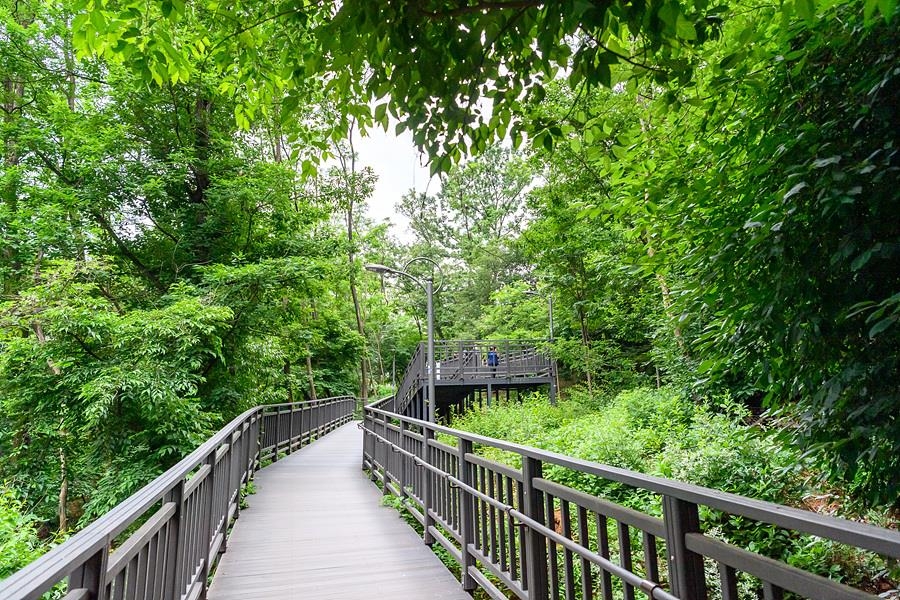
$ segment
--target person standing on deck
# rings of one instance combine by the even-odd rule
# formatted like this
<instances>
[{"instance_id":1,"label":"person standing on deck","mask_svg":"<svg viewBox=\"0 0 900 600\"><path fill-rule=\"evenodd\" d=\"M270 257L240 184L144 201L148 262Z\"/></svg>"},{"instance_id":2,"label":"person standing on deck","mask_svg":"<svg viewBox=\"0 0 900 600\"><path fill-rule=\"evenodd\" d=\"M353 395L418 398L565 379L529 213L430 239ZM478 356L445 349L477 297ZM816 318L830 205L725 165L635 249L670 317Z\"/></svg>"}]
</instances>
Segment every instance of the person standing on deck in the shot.
<instances>
[{"instance_id":1,"label":"person standing on deck","mask_svg":"<svg viewBox=\"0 0 900 600\"><path fill-rule=\"evenodd\" d=\"M487 354L487 364L490 368L492 376L495 376L499 365L499 357L496 346L491 346Z\"/></svg>"}]
</instances>

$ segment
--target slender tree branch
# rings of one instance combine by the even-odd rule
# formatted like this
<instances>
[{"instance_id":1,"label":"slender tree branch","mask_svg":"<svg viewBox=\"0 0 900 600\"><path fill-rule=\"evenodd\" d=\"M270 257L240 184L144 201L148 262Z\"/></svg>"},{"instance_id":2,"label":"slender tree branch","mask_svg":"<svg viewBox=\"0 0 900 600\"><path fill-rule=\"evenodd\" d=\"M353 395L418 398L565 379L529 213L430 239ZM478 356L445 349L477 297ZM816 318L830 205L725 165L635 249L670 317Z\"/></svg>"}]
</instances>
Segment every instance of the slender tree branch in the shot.
<instances>
[{"instance_id":1,"label":"slender tree branch","mask_svg":"<svg viewBox=\"0 0 900 600\"><path fill-rule=\"evenodd\" d=\"M506 2L483 2L473 5L461 7L444 11L423 11L424 14L432 18L442 18L458 16L486 11L512 9L521 9L526 10L530 8L536 8L544 6L546 2L543 0L511 0Z\"/></svg>"}]
</instances>

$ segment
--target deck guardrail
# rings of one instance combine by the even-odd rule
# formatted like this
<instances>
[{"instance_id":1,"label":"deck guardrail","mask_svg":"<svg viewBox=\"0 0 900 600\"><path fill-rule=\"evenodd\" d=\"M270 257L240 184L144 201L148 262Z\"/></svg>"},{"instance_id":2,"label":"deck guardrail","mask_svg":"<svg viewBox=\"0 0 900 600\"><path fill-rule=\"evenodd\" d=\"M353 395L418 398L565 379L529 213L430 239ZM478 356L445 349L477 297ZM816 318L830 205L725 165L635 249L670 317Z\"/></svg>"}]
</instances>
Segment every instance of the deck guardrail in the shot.
<instances>
[{"instance_id":1,"label":"deck guardrail","mask_svg":"<svg viewBox=\"0 0 900 600\"><path fill-rule=\"evenodd\" d=\"M344 396L307 402L262 406L249 410L237 417L176 465L68 540L18 572L0 582L0 597L4 600L33 600L67 581L64 600L192 600L204 597L211 569L218 555L226 549L230 522L240 515L240 489L261 466L295 450L350 420L356 405L356 398Z\"/></svg>"},{"instance_id":2,"label":"deck guardrail","mask_svg":"<svg viewBox=\"0 0 900 600\"><path fill-rule=\"evenodd\" d=\"M540 350L546 344L547 340L435 340L435 378L438 385L449 382L508 381L527 378L542 378L551 379L554 375L554 363L548 353ZM395 395L391 401L395 412L404 413L419 391L427 384L428 371L426 343L419 343L406 369ZM487 359L492 346L496 348L497 365L489 365Z\"/></svg>"},{"instance_id":3,"label":"deck guardrail","mask_svg":"<svg viewBox=\"0 0 900 600\"><path fill-rule=\"evenodd\" d=\"M752 577L766 600L782 600L786 591L802 598L843 599L873 598L864 592L728 543L701 530L700 507L795 531L817 536L896 559L900 558L900 532L832 517L617 468L444 427L377 408L383 401L367 406L364 417L363 467L382 485L383 494L399 496L423 528L425 543L440 543L460 566L462 588L470 591L480 586L492 599L505 600L511 594L523 600L618 598L633 600L636 592L657 600L704 600L709 588L717 588L715 597L737 600L739 573ZM593 476L622 484L660 498L661 516L646 514L545 478L549 468L560 468L581 477ZM495 462L476 453L477 448L492 448L509 454L521 469Z\"/></svg>"}]
</instances>

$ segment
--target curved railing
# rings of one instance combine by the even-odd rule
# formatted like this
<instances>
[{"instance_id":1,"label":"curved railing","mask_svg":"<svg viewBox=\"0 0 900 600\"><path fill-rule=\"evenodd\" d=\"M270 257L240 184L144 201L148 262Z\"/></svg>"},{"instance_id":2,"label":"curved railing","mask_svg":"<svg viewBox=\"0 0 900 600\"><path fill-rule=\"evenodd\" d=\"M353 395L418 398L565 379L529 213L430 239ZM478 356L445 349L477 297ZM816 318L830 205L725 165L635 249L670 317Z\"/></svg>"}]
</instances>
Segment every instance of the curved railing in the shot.
<instances>
[{"instance_id":1,"label":"curved railing","mask_svg":"<svg viewBox=\"0 0 900 600\"><path fill-rule=\"evenodd\" d=\"M64 600L150 599L191 600L204 596L212 566L220 553L225 551L231 522L240 515L240 488L249 481L255 471L349 421L356 405L355 398L344 396L308 402L261 406L244 412L168 471L62 544L0 583L0 598L7 600L36 599L67 580Z\"/></svg>"},{"instance_id":2,"label":"curved railing","mask_svg":"<svg viewBox=\"0 0 900 600\"><path fill-rule=\"evenodd\" d=\"M842 599L873 598L864 592L733 545L701 527L700 508L747 519L747 529L759 523L816 536L895 559L900 558L900 532L836 518L613 467L444 427L377 408L384 401L365 407L363 468L382 484L383 493L398 496L423 527L425 543L439 542L460 566L462 588L470 591L480 586L490 597L500 600L515 596L524 600L614 598L634 599L636 592L659 600L701 600L714 590L716 599L737 600L739 584L759 587L765 600L780 600L788 592L804 598ZM566 480L595 478L618 483L659 498L662 516L646 514L561 484L544 475L550 470L567 475ZM503 452L517 468L487 459L476 451L486 449Z\"/></svg>"}]
</instances>

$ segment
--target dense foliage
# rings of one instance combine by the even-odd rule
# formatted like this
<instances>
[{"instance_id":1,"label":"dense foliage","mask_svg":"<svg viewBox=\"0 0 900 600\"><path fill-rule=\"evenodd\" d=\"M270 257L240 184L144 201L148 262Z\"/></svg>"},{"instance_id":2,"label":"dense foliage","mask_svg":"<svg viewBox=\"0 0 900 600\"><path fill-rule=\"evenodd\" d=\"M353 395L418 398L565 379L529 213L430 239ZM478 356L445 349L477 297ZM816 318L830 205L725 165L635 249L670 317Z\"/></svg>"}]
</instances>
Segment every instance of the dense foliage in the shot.
<instances>
[{"instance_id":1,"label":"dense foliage","mask_svg":"<svg viewBox=\"0 0 900 600\"><path fill-rule=\"evenodd\" d=\"M167 468L223 422L254 404L388 390L423 333L424 295L408 282L389 283L362 272L365 261L401 266L417 255L443 264L444 278L436 307L439 337L543 339L560 364L564 388L581 382L595 398L653 385L668 392L636 391L564 425L550 408L500 433L534 443L559 435L564 451L776 500L798 501L797 478L781 476L800 465L806 476L840 491L842 503L890 510L900 503L900 327L898 95L896 0L751 2L659 1L358 2L76 1L52 3L21 0L0 6L0 127L3 133L0 216L0 547L12 570L50 540L85 524ZM393 123L412 133L442 180L438 192L403 196L396 208L411 221L412 240L402 245L364 215L379 174L358 163L353 137L362 130ZM703 403L722 395L767 414L772 435L744 436L737 403L720 412ZM651 433L677 430L680 440Z\"/></svg>"},{"instance_id":2,"label":"dense foliage","mask_svg":"<svg viewBox=\"0 0 900 600\"><path fill-rule=\"evenodd\" d=\"M812 510L825 510L855 519L861 516L840 508L841 498L810 485L814 478L803 469L799 450L781 441L775 431L748 424L748 409L723 396L701 405L670 388L657 389L634 389L608 398L574 389L568 399L552 407L538 394L519 403L505 403L467 413L455 421L453 426L482 435L538 446L543 449L619 467ZM704 532L803 569L841 580L851 585L872 587L883 578L900 576L883 558L819 538L768 526L749 526L749 521L704 508L701 512ZM545 467L547 478L659 517L662 509L659 496L558 466ZM758 585L748 578L742 581L742 597L757 597ZM510 454L484 447L479 451L500 462L512 461ZM863 518L880 520L876 515L867 514Z\"/></svg>"}]
</instances>

